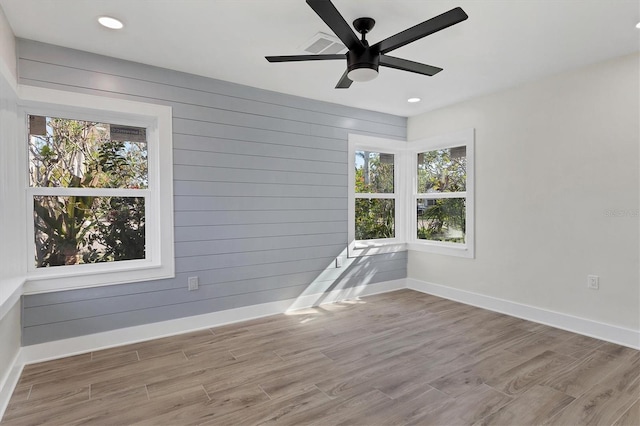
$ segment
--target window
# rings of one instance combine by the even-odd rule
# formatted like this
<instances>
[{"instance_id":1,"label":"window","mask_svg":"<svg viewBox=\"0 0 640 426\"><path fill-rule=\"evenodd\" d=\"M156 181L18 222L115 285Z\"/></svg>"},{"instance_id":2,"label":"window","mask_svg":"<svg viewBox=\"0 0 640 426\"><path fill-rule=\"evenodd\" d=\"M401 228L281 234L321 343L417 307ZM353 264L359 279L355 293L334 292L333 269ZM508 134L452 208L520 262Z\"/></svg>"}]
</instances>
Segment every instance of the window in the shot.
<instances>
[{"instance_id":1,"label":"window","mask_svg":"<svg viewBox=\"0 0 640 426\"><path fill-rule=\"evenodd\" d=\"M474 258L474 129L408 143L357 135L349 135L349 256L355 256L410 249L464 257Z\"/></svg>"},{"instance_id":2,"label":"window","mask_svg":"<svg viewBox=\"0 0 640 426\"><path fill-rule=\"evenodd\" d=\"M351 135L349 152L350 164L349 172L350 208L350 254L370 254L379 252L390 251L392 245L401 242L403 238L403 227L400 219L403 208L400 198L402 183L399 165L402 158L403 142L395 141L390 141L355 135Z\"/></svg>"},{"instance_id":3,"label":"window","mask_svg":"<svg viewBox=\"0 0 640 426\"><path fill-rule=\"evenodd\" d=\"M28 87L24 87L22 111L25 124L25 152L27 200L26 213L29 234L27 262L28 275L25 292L36 292L173 277L173 256L171 110L167 107Z\"/></svg>"},{"instance_id":4,"label":"window","mask_svg":"<svg viewBox=\"0 0 640 426\"><path fill-rule=\"evenodd\" d=\"M28 115L29 175L30 197L33 201L34 263L36 268L65 266L79 264L145 259L145 206L149 198L146 129L142 128L66 118Z\"/></svg>"},{"instance_id":5,"label":"window","mask_svg":"<svg viewBox=\"0 0 640 426\"><path fill-rule=\"evenodd\" d=\"M394 182L394 154L365 151L357 150L355 154L355 234L356 240L366 240L390 238L395 238L395 205Z\"/></svg>"},{"instance_id":6,"label":"window","mask_svg":"<svg viewBox=\"0 0 640 426\"><path fill-rule=\"evenodd\" d=\"M412 158L413 188L412 201L414 214L410 229L411 234L408 239L411 249L416 249L473 258L473 130L426 140L409 143L409 152Z\"/></svg>"}]
</instances>

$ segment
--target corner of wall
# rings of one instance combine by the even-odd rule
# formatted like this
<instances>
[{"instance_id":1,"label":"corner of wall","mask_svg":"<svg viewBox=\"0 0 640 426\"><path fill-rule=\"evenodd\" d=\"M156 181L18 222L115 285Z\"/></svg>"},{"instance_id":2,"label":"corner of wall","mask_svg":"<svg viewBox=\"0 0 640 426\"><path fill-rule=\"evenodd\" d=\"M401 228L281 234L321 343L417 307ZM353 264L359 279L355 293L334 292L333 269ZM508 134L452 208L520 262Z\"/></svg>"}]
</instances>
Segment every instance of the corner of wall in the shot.
<instances>
[{"instance_id":1,"label":"corner of wall","mask_svg":"<svg viewBox=\"0 0 640 426\"><path fill-rule=\"evenodd\" d=\"M15 91L17 79L17 65L16 44L16 40L11 28L2 8L0 6L0 74L4 76L7 81L12 85Z\"/></svg>"},{"instance_id":2,"label":"corner of wall","mask_svg":"<svg viewBox=\"0 0 640 426\"><path fill-rule=\"evenodd\" d=\"M4 316L0 317L0 419L1 419L6 409L12 394L18 382L22 369L22 365L19 360L21 349L21 304L19 299Z\"/></svg>"},{"instance_id":3,"label":"corner of wall","mask_svg":"<svg viewBox=\"0 0 640 426\"><path fill-rule=\"evenodd\" d=\"M3 415L20 375L22 368L19 359L21 348L21 310L22 278L20 278L21 262L15 260L23 255L20 251L4 243L0 248L0 256L5 262L0 273L0 420ZM2 199L17 200L16 204L22 205L20 193L22 188L11 188L11 183L15 181L15 145L9 142L16 140L17 80L16 40L4 13L0 6L0 138L4 143L0 144L0 195ZM3 236L3 242L10 241L21 231L19 226L8 229L16 218L16 211L9 210L3 205L0 209L0 232ZM25 221L18 220L17 224Z\"/></svg>"}]
</instances>

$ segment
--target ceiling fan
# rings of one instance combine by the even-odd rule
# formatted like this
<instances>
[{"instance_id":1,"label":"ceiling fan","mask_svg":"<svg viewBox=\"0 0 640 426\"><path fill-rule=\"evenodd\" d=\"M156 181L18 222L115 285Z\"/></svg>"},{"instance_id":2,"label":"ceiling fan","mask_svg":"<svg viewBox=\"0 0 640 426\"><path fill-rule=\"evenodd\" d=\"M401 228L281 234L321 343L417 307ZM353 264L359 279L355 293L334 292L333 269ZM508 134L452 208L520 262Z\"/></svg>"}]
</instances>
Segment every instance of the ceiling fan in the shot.
<instances>
[{"instance_id":1,"label":"ceiling fan","mask_svg":"<svg viewBox=\"0 0 640 426\"><path fill-rule=\"evenodd\" d=\"M461 8L457 7L370 46L365 37L375 24L375 20L368 17L357 18L353 23L354 29L361 34L360 40L330 0L306 0L307 3L330 28L349 50L346 54L295 55L283 56L265 56L269 62L282 62L347 59L347 68L335 88L349 88L353 81L362 82L371 80L377 77L379 65L429 76L434 75L443 70L441 68L387 55L386 54L407 44L466 20L468 16Z\"/></svg>"}]
</instances>

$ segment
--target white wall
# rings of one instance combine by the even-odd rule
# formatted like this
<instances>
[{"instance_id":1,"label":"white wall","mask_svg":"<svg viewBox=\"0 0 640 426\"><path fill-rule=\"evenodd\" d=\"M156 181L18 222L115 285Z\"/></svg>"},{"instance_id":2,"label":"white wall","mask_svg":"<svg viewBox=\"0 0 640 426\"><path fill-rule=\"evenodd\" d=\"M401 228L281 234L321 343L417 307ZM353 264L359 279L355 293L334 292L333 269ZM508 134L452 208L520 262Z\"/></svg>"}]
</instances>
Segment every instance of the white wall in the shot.
<instances>
[{"instance_id":1,"label":"white wall","mask_svg":"<svg viewBox=\"0 0 640 426\"><path fill-rule=\"evenodd\" d=\"M16 304L4 317L0 323L0 342L3 342L0 346L0 365L3 369L11 366L18 352L11 348L20 347L20 305ZM3 379L2 375L0 373L0 380ZM2 384L1 380L0 385Z\"/></svg>"},{"instance_id":2,"label":"white wall","mask_svg":"<svg viewBox=\"0 0 640 426\"><path fill-rule=\"evenodd\" d=\"M409 141L471 127L476 128L476 259L467 259L416 252L409 252L408 274L411 278L635 330L640 330L639 223L639 143L640 139L639 78L639 55L635 54L591 66L410 118L408 124ZM586 284L588 274L600 275L600 291L588 290Z\"/></svg>"},{"instance_id":3,"label":"white wall","mask_svg":"<svg viewBox=\"0 0 640 426\"><path fill-rule=\"evenodd\" d=\"M0 8L0 74L4 74L6 79L14 82L17 81L17 69L16 65L17 61L16 54L16 45L15 38L8 22L1 7Z\"/></svg>"},{"instance_id":4,"label":"white wall","mask_svg":"<svg viewBox=\"0 0 640 426\"><path fill-rule=\"evenodd\" d=\"M17 115L15 39L0 8L0 419L17 378L17 367L14 367L14 362L20 350L21 340L21 318L20 291L21 279L16 277L24 276L25 265L22 260L24 251L25 219L20 214L21 208L16 208L25 204L24 190L19 182L19 166L17 153L19 148L16 126Z\"/></svg>"},{"instance_id":5,"label":"white wall","mask_svg":"<svg viewBox=\"0 0 640 426\"><path fill-rule=\"evenodd\" d=\"M0 280L2 280L24 274L24 266L22 260L24 225L24 218L19 214L23 209L15 207L24 205L24 191L18 183L20 176L18 156L17 125L16 65L15 38L0 7L0 242Z\"/></svg>"},{"instance_id":6,"label":"white wall","mask_svg":"<svg viewBox=\"0 0 640 426\"><path fill-rule=\"evenodd\" d=\"M0 420L19 377L21 366L16 363L21 341L20 329L20 316L21 312L19 303L13 306L0 320Z\"/></svg>"}]
</instances>

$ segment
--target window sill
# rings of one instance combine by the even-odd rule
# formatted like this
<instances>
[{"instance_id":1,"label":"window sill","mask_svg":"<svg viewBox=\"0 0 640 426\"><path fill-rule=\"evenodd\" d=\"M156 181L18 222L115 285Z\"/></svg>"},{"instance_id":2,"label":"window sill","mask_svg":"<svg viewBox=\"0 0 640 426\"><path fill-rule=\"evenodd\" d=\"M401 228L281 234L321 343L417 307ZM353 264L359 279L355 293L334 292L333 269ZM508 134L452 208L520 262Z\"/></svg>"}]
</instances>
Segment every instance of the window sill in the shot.
<instances>
[{"instance_id":1,"label":"window sill","mask_svg":"<svg viewBox=\"0 0 640 426\"><path fill-rule=\"evenodd\" d=\"M31 294L96 287L170 278L175 277L173 261L170 265L160 265L145 261L127 261L131 264L118 267L114 266L107 268L99 268L105 265L92 264L72 266L68 272L63 270L58 271L36 270L29 274L24 285L24 294Z\"/></svg>"},{"instance_id":2,"label":"window sill","mask_svg":"<svg viewBox=\"0 0 640 426\"><path fill-rule=\"evenodd\" d=\"M407 250L407 245L403 242L393 241L395 242L372 242L368 243L360 242L353 242L349 245L348 256L350 258L374 255L388 253L393 253Z\"/></svg>"},{"instance_id":3,"label":"window sill","mask_svg":"<svg viewBox=\"0 0 640 426\"><path fill-rule=\"evenodd\" d=\"M23 286L25 281L23 277L17 277L13 278L0 280L0 322L8 312L14 307L17 302L18 304L23 293Z\"/></svg>"}]
</instances>

